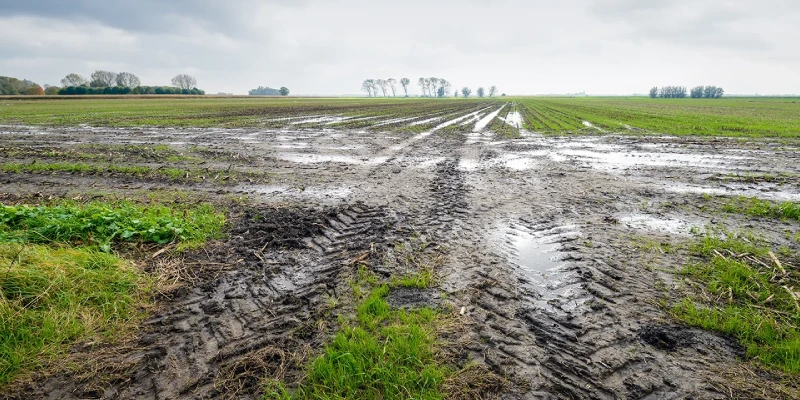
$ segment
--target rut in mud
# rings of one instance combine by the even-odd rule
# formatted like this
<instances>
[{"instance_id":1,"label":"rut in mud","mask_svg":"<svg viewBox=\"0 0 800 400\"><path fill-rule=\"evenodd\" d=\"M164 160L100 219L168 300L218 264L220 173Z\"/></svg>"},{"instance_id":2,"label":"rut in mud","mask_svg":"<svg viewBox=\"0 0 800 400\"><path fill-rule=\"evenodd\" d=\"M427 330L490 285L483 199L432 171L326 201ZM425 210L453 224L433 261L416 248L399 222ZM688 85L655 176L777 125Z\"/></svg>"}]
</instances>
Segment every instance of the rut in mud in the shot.
<instances>
[{"instance_id":1,"label":"rut in mud","mask_svg":"<svg viewBox=\"0 0 800 400\"><path fill-rule=\"evenodd\" d=\"M206 160L209 169L237 168L269 175L269 182L243 179L225 186L205 180L165 183L157 180L133 182L135 189L156 190L173 185L202 196L249 195L253 208L234 212L228 239L199 252L191 261L207 266L201 280L173 294L146 323L140 336L122 348L85 350L85 363L79 372L61 373L31 383L8 396L16 398L258 398L264 377L296 383L311 355L319 351L336 327L337 306L329 302L348 290L347 280L356 259L385 276L391 275L384 258L392 244L413 234L445 250L436 291L420 293L397 291L389 300L395 307L450 304L457 313L463 306L462 329L448 333L445 352L456 363L477 362L513 382L500 393L484 393L501 398L721 398L751 390L750 395L769 397L777 378L764 370L748 374L742 348L731 338L674 324L661 305L679 279L671 272L682 260L673 254L649 260L630 242L635 235L665 243L685 234L683 226L713 223L699 206L703 193L750 194L773 199L797 199L800 192L796 179L781 185L764 182L737 183L719 179L741 171L783 171L788 178L800 172L796 150L775 148L768 142L696 141L691 139L610 137L547 138L525 132L520 140L502 140L474 123L498 109L473 110L472 125L444 121L419 134L302 130L230 132L188 132L180 141L242 157ZM115 196L132 190L130 177L31 173L22 175L4 174L4 190L70 197L80 190L62 185L80 180ZM121 143L133 139L159 145L176 139L161 132L67 130L59 133L78 143L94 140ZM3 139L8 146L30 138L20 131ZM47 134L36 134L43 146L54 146ZM736 220L728 222L741 225L755 222Z\"/></svg>"}]
</instances>

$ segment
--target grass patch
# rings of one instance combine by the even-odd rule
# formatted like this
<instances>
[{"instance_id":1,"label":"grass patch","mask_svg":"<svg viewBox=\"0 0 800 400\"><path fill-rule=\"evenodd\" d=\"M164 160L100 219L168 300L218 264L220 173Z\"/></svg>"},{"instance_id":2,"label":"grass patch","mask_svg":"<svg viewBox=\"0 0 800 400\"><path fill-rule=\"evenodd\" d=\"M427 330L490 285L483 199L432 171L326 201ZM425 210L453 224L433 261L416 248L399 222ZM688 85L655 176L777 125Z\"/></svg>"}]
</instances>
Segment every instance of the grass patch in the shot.
<instances>
[{"instance_id":1,"label":"grass patch","mask_svg":"<svg viewBox=\"0 0 800 400\"><path fill-rule=\"evenodd\" d=\"M759 199L757 198L739 197L730 201L723 206L724 212L742 214L750 216L789 220L800 221L800 203L792 202L786 202L778 203Z\"/></svg>"},{"instance_id":2,"label":"grass patch","mask_svg":"<svg viewBox=\"0 0 800 400\"><path fill-rule=\"evenodd\" d=\"M701 261L685 266L681 272L686 277L702 284L702 291L696 296L685 298L672 308L673 315L687 324L727 334L736 338L744 346L749 357L757 359L766 365L791 373L800 373L800 293L798 287L800 276L797 268L780 261L771 250L751 235L718 234L710 233L691 248L694 255L700 257Z\"/></svg>"},{"instance_id":3,"label":"grass patch","mask_svg":"<svg viewBox=\"0 0 800 400\"><path fill-rule=\"evenodd\" d=\"M54 173L58 172L67 173L98 174L108 173L130 175L140 177L144 176L162 178L172 181L200 182L206 180L212 180L217 183L234 182L239 178L263 178L263 174L228 170L220 171L205 169L189 169L169 167L154 168L140 165L104 165L73 162L37 163L6 162L0 165L0 172L11 173Z\"/></svg>"},{"instance_id":4,"label":"grass patch","mask_svg":"<svg viewBox=\"0 0 800 400\"><path fill-rule=\"evenodd\" d=\"M224 223L224 216L209 205L203 204L179 210L159 205L143 207L130 202L120 201L114 203L102 202L94 202L83 204L70 202L49 206L0 206L0 241L5 242L36 243L49 243L58 242L79 245L96 245L106 252L110 250L113 241L122 241L165 244L171 242L183 242L183 246L189 247L219 234Z\"/></svg>"},{"instance_id":5,"label":"grass patch","mask_svg":"<svg viewBox=\"0 0 800 400\"><path fill-rule=\"evenodd\" d=\"M21 371L33 369L64 353L68 344L78 339L90 336L111 336L123 326L137 317L137 310L146 297L148 281L128 263L113 255L89 248L54 247L34 244L0 243L0 264L7 267L0 274L0 321L0 386L8 383L11 378Z\"/></svg>"},{"instance_id":6,"label":"grass patch","mask_svg":"<svg viewBox=\"0 0 800 400\"><path fill-rule=\"evenodd\" d=\"M155 280L112 252L112 246L123 242L154 243L162 245L177 241L182 248L199 245L209 238L220 236L225 216L208 205L170 208L161 205L141 206L125 201L80 203L65 201L53 205L31 206L0 206L0 339L0 386L7 384L16 374L38 368L65 353L72 342L96 337L112 339L141 315L139 311L148 303Z\"/></svg>"},{"instance_id":7,"label":"grass patch","mask_svg":"<svg viewBox=\"0 0 800 400\"><path fill-rule=\"evenodd\" d=\"M341 327L323 353L310 363L306 378L294 392L288 391L282 383L268 382L264 399L382 399L393 398L442 399L440 388L450 370L436 362L436 321L441 318L435 310L428 308L409 310L394 310L385 299L391 287L384 283L378 283L376 277L361 266L358 275L358 282L353 283L353 291L358 299L355 317L347 320L341 317ZM417 278L414 282L422 282L425 278Z\"/></svg>"}]
</instances>

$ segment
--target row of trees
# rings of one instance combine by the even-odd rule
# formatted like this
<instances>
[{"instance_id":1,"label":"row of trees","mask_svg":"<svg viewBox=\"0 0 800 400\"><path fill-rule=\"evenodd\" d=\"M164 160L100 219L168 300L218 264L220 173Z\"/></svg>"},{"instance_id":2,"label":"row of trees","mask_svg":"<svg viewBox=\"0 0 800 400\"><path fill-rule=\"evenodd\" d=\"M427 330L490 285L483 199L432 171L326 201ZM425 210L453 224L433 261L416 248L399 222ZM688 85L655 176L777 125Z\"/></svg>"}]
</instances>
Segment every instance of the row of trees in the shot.
<instances>
[{"instance_id":1,"label":"row of trees","mask_svg":"<svg viewBox=\"0 0 800 400\"><path fill-rule=\"evenodd\" d=\"M724 90L720 87L712 86L697 86L692 88L690 94L691 98L720 98L724 95Z\"/></svg>"},{"instance_id":2,"label":"row of trees","mask_svg":"<svg viewBox=\"0 0 800 400\"><path fill-rule=\"evenodd\" d=\"M67 86L69 87L59 88L55 94L62 95L121 95L134 94L175 95L205 95L204 91L197 88L185 89L179 87L161 86L148 86L126 87L121 86L105 87L77 86Z\"/></svg>"},{"instance_id":3,"label":"row of trees","mask_svg":"<svg viewBox=\"0 0 800 400\"><path fill-rule=\"evenodd\" d=\"M396 97L398 92L397 87L398 80L392 78L387 79L365 79L362 83L361 90L367 93L369 97L378 97L380 93L384 97ZM422 92L422 97L436 97L440 98L447 97L451 92L452 84L445 79L433 77L428 78L420 77L417 82ZM411 82L409 78L401 78L399 82L403 90L405 97L408 97L408 88ZM464 87L460 90L464 97L469 97L472 93L471 89ZM497 86L492 86L489 91L489 97L494 97L497 93ZM483 97L486 93L482 87L477 90L478 97ZM457 89L453 92L455 97L458 97L459 92Z\"/></svg>"},{"instance_id":4,"label":"row of trees","mask_svg":"<svg viewBox=\"0 0 800 400\"><path fill-rule=\"evenodd\" d=\"M650 98L687 98L687 88L682 86L665 86L661 88L655 87L651 88L649 94ZM721 98L724 93L724 89L714 86L699 86L692 88L689 94L691 98Z\"/></svg>"},{"instance_id":5,"label":"row of trees","mask_svg":"<svg viewBox=\"0 0 800 400\"><path fill-rule=\"evenodd\" d=\"M101 70L97 70L90 75L90 80L76 73L71 73L65 76L61 81L62 87L80 87L82 86L95 88L116 87L124 87L133 88L141 86L141 81L135 74L127 72L116 73L116 72ZM179 74L172 78L171 82L174 87L178 87L182 89L190 90L196 87L197 83L195 78L187 74Z\"/></svg>"},{"instance_id":6,"label":"row of trees","mask_svg":"<svg viewBox=\"0 0 800 400\"><path fill-rule=\"evenodd\" d=\"M260 86L256 89L252 89L247 93L252 96L261 95L267 95L278 96L276 95L286 96L290 93L289 89L285 87L281 87L280 89L275 89L268 87L264 87Z\"/></svg>"},{"instance_id":7,"label":"row of trees","mask_svg":"<svg viewBox=\"0 0 800 400\"><path fill-rule=\"evenodd\" d=\"M463 97L468 98L472 94L472 90L466 86L461 89L461 93ZM487 93L483 87L479 87L476 91L476 95L481 98L486 97ZM489 97L494 97L498 91L497 87L494 85L490 87L488 94ZM458 90L454 94L455 97L458 97ZM505 96L505 94L502 95Z\"/></svg>"}]
</instances>

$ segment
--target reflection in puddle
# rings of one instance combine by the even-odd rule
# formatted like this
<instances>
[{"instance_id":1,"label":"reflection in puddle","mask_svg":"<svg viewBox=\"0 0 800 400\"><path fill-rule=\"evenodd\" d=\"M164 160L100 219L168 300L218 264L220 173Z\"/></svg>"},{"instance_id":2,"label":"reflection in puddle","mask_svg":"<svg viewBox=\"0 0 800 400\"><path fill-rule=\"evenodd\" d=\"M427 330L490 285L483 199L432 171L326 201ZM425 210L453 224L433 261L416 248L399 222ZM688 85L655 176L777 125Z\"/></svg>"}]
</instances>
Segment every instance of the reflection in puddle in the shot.
<instances>
[{"instance_id":1,"label":"reflection in puddle","mask_svg":"<svg viewBox=\"0 0 800 400\"><path fill-rule=\"evenodd\" d=\"M580 292L580 285L576 282L575 273L568 268L568 254L563 251L563 244L582 237L576 225L568 225L553 227L535 227L531 229L517 225L511 225L502 230L501 248L508 254L511 262L517 269L530 283L539 296L535 303L543 309L554 310L558 308L565 311L578 305L577 297Z\"/></svg>"}]
</instances>

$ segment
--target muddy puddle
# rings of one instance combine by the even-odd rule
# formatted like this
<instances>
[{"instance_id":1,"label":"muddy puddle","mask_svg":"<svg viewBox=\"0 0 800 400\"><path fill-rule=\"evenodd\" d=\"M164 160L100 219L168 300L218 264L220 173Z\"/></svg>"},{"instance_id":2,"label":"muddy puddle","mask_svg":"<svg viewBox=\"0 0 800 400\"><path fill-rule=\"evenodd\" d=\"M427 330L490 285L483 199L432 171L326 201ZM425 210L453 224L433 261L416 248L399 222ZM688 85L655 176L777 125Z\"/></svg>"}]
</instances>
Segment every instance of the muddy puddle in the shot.
<instances>
[{"instance_id":1,"label":"muddy puddle","mask_svg":"<svg viewBox=\"0 0 800 400\"><path fill-rule=\"evenodd\" d=\"M517 223L499 227L496 232L500 248L508 257L516 272L521 275L535 293L534 303L540 308L549 311L569 311L582 304L581 292L574 270L570 269L570 256L566 249L569 244L582 236L576 225L567 225L557 226L541 225L529 227Z\"/></svg>"},{"instance_id":2,"label":"muddy puddle","mask_svg":"<svg viewBox=\"0 0 800 400\"><path fill-rule=\"evenodd\" d=\"M702 228L710 221L688 221L683 219L640 213L633 213L629 214L622 214L617 217L620 224L636 230L658 232L674 235L689 235L694 231Z\"/></svg>"}]
</instances>

